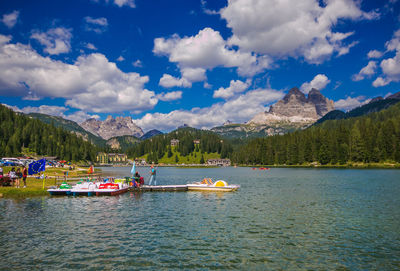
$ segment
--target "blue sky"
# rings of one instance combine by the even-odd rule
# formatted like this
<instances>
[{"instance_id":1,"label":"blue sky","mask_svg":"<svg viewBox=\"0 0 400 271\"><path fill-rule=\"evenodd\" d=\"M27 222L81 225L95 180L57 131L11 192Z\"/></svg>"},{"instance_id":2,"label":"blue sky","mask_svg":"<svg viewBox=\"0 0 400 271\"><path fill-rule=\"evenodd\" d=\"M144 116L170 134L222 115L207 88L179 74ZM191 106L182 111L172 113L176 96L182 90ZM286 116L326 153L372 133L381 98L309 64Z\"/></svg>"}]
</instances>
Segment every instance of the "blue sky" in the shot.
<instances>
[{"instance_id":1,"label":"blue sky","mask_svg":"<svg viewBox=\"0 0 400 271\"><path fill-rule=\"evenodd\" d=\"M209 128L220 125L228 120L239 123L245 122L281 98L290 88L297 86L306 93L313 87L320 89L323 94L334 101L337 108L347 110L360 105L377 96L382 96L400 91L400 1L305 0L301 1L259 0L169 0L104 0L38 1L4 0L0 6L0 102L22 112L37 112L61 116L80 122L91 117L105 119L107 115L132 117L136 123L146 131L152 129L169 131L185 123L196 128Z\"/></svg>"}]
</instances>

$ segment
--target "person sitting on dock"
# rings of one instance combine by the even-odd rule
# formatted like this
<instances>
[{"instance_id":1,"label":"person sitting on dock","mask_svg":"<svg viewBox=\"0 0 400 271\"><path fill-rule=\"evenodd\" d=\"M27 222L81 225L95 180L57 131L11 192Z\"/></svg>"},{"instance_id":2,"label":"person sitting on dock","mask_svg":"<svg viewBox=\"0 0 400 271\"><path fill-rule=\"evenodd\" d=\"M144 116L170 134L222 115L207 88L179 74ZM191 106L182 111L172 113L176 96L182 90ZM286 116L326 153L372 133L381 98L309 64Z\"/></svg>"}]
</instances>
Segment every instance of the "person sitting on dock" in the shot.
<instances>
[{"instance_id":1,"label":"person sitting on dock","mask_svg":"<svg viewBox=\"0 0 400 271\"><path fill-rule=\"evenodd\" d=\"M154 181L154 185L156 185L156 170L152 164L150 174L151 174L149 184L150 186L153 180Z\"/></svg>"},{"instance_id":2,"label":"person sitting on dock","mask_svg":"<svg viewBox=\"0 0 400 271\"><path fill-rule=\"evenodd\" d=\"M139 187L140 185L140 180L141 176L139 174L137 170L134 176L134 187Z\"/></svg>"}]
</instances>

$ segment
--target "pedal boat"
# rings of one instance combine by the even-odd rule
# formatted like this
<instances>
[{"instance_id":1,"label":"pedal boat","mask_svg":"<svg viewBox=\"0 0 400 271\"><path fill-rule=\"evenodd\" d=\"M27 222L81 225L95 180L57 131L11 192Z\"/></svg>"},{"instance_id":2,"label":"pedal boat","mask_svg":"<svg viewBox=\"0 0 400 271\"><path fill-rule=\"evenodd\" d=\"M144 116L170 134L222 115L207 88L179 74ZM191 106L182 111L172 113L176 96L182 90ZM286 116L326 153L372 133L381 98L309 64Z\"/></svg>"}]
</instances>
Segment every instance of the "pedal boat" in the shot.
<instances>
[{"instance_id":1,"label":"pedal boat","mask_svg":"<svg viewBox=\"0 0 400 271\"><path fill-rule=\"evenodd\" d=\"M221 180L216 180L218 181L214 182L213 183L211 179L204 179L202 180L204 181L191 184L187 184L187 187L189 191L202 191L223 192L229 192L237 190L240 186L241 185L228 185L227 181Z\"/></svg>"},{"instance_id":2,"label":"pedal boat","mask_svg":"<svg viewBox=\"0 0 400 271\"><path fill-rule=\"evenodd\" d=\"M122 194L128 191L129 187L129 185L124 183L105 183L103 184L99 184L98 188L97 189L96 188L94 192L96 196L112 196Z\"/></svg>"},{"instance_id":3,"label":"pedal boat","mask_svg":"<svg viewBox=\"0 0 400 271\"><path fill-rule=\"evenodd\" d=\"M90 196L95 195L95 191L97 187L96 183L92 182L78 182L71 190L71 194L74 196L85 195Z\"/></svg>"},{"instance_id":4,"label":"pedal boat","mask_svg":"<svg viewBox=\"0 0 400 271\"><path fill-rule=\"evenodd\" d=\"M70 195L71 193L72 186L68 184L65 182L64 182L57 188L58 187L51 188L47 190L50 194L51 195Z\"/></svg>"}]
</instances>

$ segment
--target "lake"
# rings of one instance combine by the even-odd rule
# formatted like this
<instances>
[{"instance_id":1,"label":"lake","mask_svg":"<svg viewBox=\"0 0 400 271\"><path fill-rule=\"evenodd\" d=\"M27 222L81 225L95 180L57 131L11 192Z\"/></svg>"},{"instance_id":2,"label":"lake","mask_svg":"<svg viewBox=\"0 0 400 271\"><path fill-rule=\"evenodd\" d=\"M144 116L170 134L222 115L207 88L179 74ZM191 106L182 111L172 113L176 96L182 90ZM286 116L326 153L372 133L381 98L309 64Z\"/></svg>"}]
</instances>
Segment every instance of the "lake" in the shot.
<instances>
[{"instance_id":1,"label":"lake","mask_svg":"<svg viewBox=\"0 0 400 271\"><path fill-rule=\"evenodd\" d=\"M276 168L266 171L230 167L226 168L158 168L157 176L158 184L183 184L210 177L242 185L238 191L231 193L177 192L130 192L116 197L46 197L21 200L0 199L0 269L47 270L80 269L91 270L126 270L191 269L324 270L328 269L351 270L391 270L400 269L400 170L307 169L282 169ZM130 168L103 168L105 175L125 176L130 174ZM148 182L149 168L138 168Z\"/></svg>"}]
</instances>

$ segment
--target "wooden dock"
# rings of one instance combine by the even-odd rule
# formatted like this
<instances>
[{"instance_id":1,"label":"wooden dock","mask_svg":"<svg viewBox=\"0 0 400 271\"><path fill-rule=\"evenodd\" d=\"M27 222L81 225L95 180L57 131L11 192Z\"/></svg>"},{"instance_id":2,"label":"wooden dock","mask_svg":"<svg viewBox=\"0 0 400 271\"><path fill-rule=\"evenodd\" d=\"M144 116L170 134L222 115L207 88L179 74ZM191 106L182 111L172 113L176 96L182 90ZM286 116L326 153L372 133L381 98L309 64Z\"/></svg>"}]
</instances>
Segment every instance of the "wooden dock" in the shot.
<instances>
[{"instance_id":1,"label":"wooden dock","mask_svg":"<svg viewBox=\"0 0 400 271\"><path fill-rule=\"evenodd\" d=\"M188 191L188 189L187 185L160 185L154 186L144 185L138 188L130 188L129 191L148 192L181 192Z\"/></svg>"}]
</instances>

